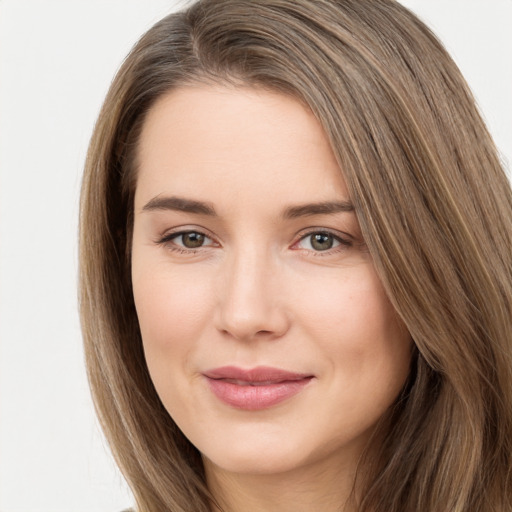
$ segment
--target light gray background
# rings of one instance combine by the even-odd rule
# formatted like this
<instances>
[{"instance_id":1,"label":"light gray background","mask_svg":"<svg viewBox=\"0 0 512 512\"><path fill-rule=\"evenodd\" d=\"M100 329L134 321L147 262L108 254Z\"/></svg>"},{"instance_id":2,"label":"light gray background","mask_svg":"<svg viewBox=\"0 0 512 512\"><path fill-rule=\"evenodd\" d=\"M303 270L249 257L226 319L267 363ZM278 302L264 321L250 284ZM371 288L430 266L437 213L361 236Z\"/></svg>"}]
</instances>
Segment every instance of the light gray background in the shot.
<instances>
[{"instance_id":1,"label":"light gray background","mask_svg":"<svg viewBox=\"0 0 512 512\"><path fill-rule=\"evenodd\" d=\"M113 74L133 43L151 24L186 1L156 0L0 0L0 512L116 512L131 503L129 491L111 460L95 419L85 377L76 303L76 238L79 186L84 157L93 124ZM512 0L403 0L404 4L421 16L442 39L467 78L506 162L512 159Z\"/></svg>"}]
</instances>

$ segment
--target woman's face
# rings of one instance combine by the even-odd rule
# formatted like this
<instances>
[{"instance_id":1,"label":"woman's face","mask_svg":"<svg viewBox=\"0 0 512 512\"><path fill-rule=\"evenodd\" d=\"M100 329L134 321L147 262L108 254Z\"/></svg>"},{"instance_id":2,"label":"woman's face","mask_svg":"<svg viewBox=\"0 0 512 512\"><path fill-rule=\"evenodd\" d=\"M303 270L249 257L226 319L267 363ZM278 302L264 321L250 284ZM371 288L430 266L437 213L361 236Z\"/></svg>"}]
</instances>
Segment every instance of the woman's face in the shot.
<instances>
[{"instance_id":1,"label":"woman's face","mask_svg":"<svg viewBox=\"0 0 512 512\"><path fill-rule=\"evenodd\" d=\"M149 113L140 138L132 260L133 289L148 368L162 402L178 426L203 455L207 468L239 473L268 474L321 465L350 465L356 462L374 426L400 392L410 368L410 338L386 297L365 244L340 170L319 123L311 113L291 97L251 88L228 88L198 85L176 89L159 100Z\"/></svg>"}]
</instances>

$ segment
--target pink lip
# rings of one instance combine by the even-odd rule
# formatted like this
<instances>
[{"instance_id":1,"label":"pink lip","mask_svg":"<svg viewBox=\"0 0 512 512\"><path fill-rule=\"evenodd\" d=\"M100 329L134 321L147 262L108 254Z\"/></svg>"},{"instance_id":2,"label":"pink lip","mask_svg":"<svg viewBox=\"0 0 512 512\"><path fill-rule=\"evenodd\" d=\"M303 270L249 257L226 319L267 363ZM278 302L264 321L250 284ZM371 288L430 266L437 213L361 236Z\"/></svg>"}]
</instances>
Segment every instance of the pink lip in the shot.
<instances>
[{"instance_id":1,"label":"pink lip","mask_svg":"<svg viewBox=\"0 0 512 512\"><path fill-rule=\"evenodd\" d=\"M300 392L312 379L314 375L291 372L281 369L262 366L247 370L231 366L226 366L207 371L203 374L206 378L210 388L216 397L225 403L236 408L247 410L258 410L270 407L290 398Z\"/></svg>"}]
</instances>

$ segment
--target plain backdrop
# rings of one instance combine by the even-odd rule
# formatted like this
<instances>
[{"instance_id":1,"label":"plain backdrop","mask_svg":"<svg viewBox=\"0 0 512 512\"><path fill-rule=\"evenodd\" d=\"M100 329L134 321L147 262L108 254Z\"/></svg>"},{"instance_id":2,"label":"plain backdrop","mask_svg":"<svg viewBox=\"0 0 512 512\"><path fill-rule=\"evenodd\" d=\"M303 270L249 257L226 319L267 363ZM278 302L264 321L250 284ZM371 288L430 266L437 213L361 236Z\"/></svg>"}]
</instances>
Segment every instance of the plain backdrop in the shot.
<instances>
[{"instance_id":1,"label":"plain backdrop","mask_svg":"<svg viewBox=\"0 0 512 512\"><path fill-rule=\"evenodd\" d=\"M0 0L0 512L116 512L131 504L130 492L114 465L95 419L85 376L76 302L78 197L83 162L89 138L104 95L119 64L139 36L162 16L185 4L185 0ZM509 170L512 157L512 0L404 0L441 38L467 78Z\"/></svg>"}]
</instances>

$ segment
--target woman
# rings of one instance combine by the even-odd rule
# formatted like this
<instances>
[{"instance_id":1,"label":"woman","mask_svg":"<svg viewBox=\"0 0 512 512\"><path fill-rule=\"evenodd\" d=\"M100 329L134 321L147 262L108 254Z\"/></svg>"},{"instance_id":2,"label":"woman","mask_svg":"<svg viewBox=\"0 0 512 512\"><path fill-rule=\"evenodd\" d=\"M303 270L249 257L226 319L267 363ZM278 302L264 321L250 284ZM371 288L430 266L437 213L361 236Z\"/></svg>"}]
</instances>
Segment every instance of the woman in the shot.
<instances>
[{"instance_id":1,"label":"woman","mask_svg":"<svg viewBox=\"0 0 512 512\"><path fill-rule=\"evenodd\" d=\"M408 11L393 1L202 0L156 24L134 47L111 86L91 142L82 191L81 238L81 308L89 376L100 420L118 463L134 493L139 511L343 510L348 511L511 511L512 367L512 195L493 144L458 69L429 30Z\"/></svg>"}]
</instances>

